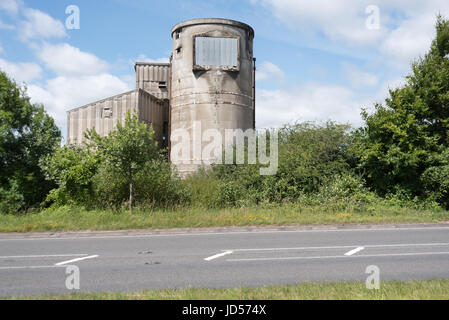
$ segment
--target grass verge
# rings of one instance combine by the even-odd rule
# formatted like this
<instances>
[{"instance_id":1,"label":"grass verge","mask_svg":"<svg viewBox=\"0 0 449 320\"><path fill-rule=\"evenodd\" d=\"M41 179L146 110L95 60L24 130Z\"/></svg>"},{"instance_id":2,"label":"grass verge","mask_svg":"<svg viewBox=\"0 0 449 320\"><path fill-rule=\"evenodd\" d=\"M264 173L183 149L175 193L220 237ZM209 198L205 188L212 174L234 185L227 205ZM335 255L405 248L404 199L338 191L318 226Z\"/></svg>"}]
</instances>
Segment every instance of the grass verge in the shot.
<instances>
[{"instance_id":1,"label":"grass verge","mask_svg":"<svg viewBox=\"0 0 449 320\"><path fill-rule=\"evenodd\" d=\"M8 298L13 299L64 300L184 300L398 300L402 299L413 300L449 300L449 279L436 279L432 280L401 282L382 282L380 290L367 290L364 283L356 282L330 283L308 283L289 286L269 286L261 288L205 289L187 289L142 291L131 293L78 293L67 295L45 295L32 297Z\"/></svg>"},{"instance_id":2,"label":"grass verge","mask_svg":"<svg viewBox=\"0 0 449 320\"><path fill-rule=\"evenodd\" d=\"M99 230L155 229L215 227L246 226L283 225L353 224L414 223L433 223L449 220L449 211L439 209L429 210L423 210L393 206L374 206L354 209L323 206L302 206L298 204L287 204L283 205L228 209L204 209L196 208L172 210L136 210L131 216L128 211L96 210L87 210L76 207L63 207L44 210L38 213L21 215L0 215L0 232L4 233L17 232L27 232Z\"/></svg>"}]
</instances>

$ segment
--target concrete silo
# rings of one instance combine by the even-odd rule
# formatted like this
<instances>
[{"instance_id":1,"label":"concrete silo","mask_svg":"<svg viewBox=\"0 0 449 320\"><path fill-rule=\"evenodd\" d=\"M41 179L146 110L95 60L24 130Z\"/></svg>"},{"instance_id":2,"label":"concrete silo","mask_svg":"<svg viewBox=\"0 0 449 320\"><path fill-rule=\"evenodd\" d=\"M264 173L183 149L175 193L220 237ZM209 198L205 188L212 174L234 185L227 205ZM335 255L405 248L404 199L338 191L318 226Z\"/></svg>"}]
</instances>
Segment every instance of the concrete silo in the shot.
<instances>
[{"instance_id":1,"label":"concrete silo","mask_svg":"<svg viewBox=\"0 0 449 320\"><path fill-rule=\"evenodd\" d=\"M201 143L201 151L208 142L194 141L198 125L202 133L209 129L218 129L224 138L226 129L239 129L246 130L255 128L255 71L253 55L253 45L254 31L249 25L233 20L209 18L190 20L178 24L172 29L173 49L171 64L170 87L170 130L174 139L173 133L183 130L189 133L190 149L187 158L173 153L179 149L173 148L175 143L186 143L186 141L175 140L171 141L171 160L181 174L185 175L198 169L202 165L207 165L214 161L213 155L205 156L200 152L195 151L195 143Z\"/></svg>"}]
</instances>

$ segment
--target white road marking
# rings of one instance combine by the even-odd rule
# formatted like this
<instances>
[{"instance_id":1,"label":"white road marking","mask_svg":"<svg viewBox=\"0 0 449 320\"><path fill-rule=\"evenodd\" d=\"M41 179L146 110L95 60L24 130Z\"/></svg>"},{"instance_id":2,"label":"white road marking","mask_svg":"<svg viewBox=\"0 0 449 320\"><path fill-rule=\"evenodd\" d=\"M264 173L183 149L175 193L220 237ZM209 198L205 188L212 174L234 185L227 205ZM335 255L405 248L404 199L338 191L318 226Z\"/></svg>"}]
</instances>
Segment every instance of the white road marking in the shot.
<instances>
[{"instance_id":1,"label":"white road marking","mask_svg":"<svg viewBox=\"0 0 449 320\"><path fill-rule=\"evenodd\" d=\"M58 255L24 255L18 256L20 255L14 256L0 256L0 259L13 259L17 258L17 259L36 258L43 258L62 257L75 257L80 256L78 257L87 256L87 254L60 254Z\"/></svg>"},{"instance_id":2,"label":"white road marking","mask_svg":"<svg viewBox=\"0 0 449 320\"><path fill-rule=\"evenodd\" d=\"M59 266L69 264L75 262L76 262L88 259L96 258L99 256L97 255L92 255L90 256L79 258L74 259L57 263L56 262L55 266Z\"/></svg>"},{"instance_id":3,"label":"white road marking","mask_svg":"<svg viewBox=\"0 0 449 320\"><path fill-rule=\"evenodd\" d=\"M65 266L58 266L52 265L54 266L18 266L4 267L0 267L0 270L9 270L26 269L36 269L53 268L61 268Z\"/></svg>"},{"instance_id":4,"label":"white road marking","mask_svg":"<svg viewBox=\"0 0 449 320\"><path fill-rule=\"evenodd\" d=\"M204 259L206 261L210 261L226 255L232 254L234 252L232 251L225 251L225 252L218 254L214 255Z\"/></svg>"},{"instance_id":5,"label":"white road marking","mask_svg":"<svg viewBox=\"0 0 449 320\"><path fill-rule=\"evenodd\" d=\"M312 257L288 257L266 258L259 258L237 259L227 259L226 261L234 262L253 261L259 261L282 260L297 260L328 259L349 258L346 256L314 256ZM427 252L425 253L413 253L391 254L380 254L364 255L360 255L350 256L350 258L361 258L378 257L401 256L408 256L431 255L449 255L449 252Z\"/></svg>"},{"instance_id":6,"label":"white road marking","mask_svg":"<svg viewBox=\"0 0 449 320\"><path fill-rule=\"evenodd\" d=\"M224 235L247 234L265 234L288 233L315 233L338 232L358 232L381 231L413 231L424 230L428 231L437 230L449 230L449 227L417 227L413 228L403 227L392 227L390 228L370 228L348 229L335 229L313 230L289 230L267 231L260 231L256 230L252 231L210 232L198 233L184 233L162 234L134 235L89 236L75 237L59 237L61 238L53 237L39 237L8 239L0 239L0 241L26 241L49 240L70 240L109 239L132 238L164 237L177 236L207 236Z\"/></svg>"},{"instance_id":7,"label":"white road marking","mask_svg":"<svg viewBox=\"0 0 449 320\"><path fill-rule=\"evenodd\" d=\"M365 249L364 247L359 247L357 248L356 248L352 250L345 253L345 256L350 256L354 255L354 254L359 252Z\"/></svg>"},{"instance_id":8,"label":"white road marking","mask_svg":"<svg viewBox=\"0 0 449 320\"><path fill-rule=\"evenodd\" d=\"M240 252L261 251L279 251L302 250L306 250L311 249L309 250L332 249L344 249L353 248L357 245L350 245L346 246L333 246L311 247L301 247L279 248L256 248L234 249L226 249L226 251ZM392 244L370 245L364 245L363 248L373 248L394 247L403 247L436 246L449 246L449 243L425 243L423 244Z\"/></svg>"}]
</instances>

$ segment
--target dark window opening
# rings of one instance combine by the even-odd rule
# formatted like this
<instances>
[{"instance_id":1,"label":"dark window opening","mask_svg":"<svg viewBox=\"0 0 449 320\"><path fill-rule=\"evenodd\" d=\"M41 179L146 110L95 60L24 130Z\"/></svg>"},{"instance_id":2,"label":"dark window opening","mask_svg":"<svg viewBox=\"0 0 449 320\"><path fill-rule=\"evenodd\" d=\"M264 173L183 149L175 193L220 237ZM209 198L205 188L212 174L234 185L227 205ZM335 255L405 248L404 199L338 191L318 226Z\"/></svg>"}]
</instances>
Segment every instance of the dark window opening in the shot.
<instances>
[{"instance_id":1,"label":"dark window opening","mask_svg":"<svg viewBox=\"0 0 449 320\"><path fill-rule=\"evenodd\" d=\"M112 118L113 112L112 113L112 108L106 107L104 109L103 107L103 112L102 117L105 118Z\"/></svg>"}]
</instances>

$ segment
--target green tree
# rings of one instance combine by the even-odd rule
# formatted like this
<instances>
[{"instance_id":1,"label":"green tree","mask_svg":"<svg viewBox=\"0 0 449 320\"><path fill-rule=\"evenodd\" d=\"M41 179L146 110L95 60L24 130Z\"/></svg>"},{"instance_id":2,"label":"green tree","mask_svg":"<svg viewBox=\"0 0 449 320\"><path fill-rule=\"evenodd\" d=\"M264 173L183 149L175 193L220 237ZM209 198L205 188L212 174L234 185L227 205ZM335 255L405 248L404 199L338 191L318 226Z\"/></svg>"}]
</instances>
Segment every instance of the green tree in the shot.
<instances>
[{"instance_id":1,"label":"green tree","mask_svg":"<svg viewBox=\"0 0 449 320\"><path fill-rule=\"evenodd\" d=\"M52 183L46 182L38 161L43 157L53 152L61 140L61 134L54 121L45 111L42 105L30 104L30 100L26 93L26 88L18 85L4 73L0 71L0 187L5 195L8 191L15 193L15 196L2 197L1 201L9 201L6 199L23 199L23 205L15 210L34 205L40 203L45 197L48 191L53 188Z\"/></svg>"},{"instance_id":2,"label":"green tree","mask_svg":"<svg viewBox=\"0 0 449 320\"><path fill-rule=\"evenodd\" d=\"M92 186L94 177L98 171L102 161L96 154L87 148L82 146L71 145L58 148L54 153L42 158L40 164L47 180L56 182L58 188L52 190L47 197L47 201L51 201L59 205L66 204L70 202L74 202L78 204L88 204L92 198L93 194L93 190Z\"/></svg>"},{"instance_id":3,"label":"green tree","mask_svg":"<svg viewBox=\"0 0 449 320\"><path fill-rule=\"evenodd\" d=\"M136 116L128 114L123 125L118 121L116 128L107 136L102 137L94 130L90 130L86 132L86 138L92 142L90 146L97 150L99 156L103 158L107 167L118 173L129 182L129 209L131 214L133 208L134 182L136 174L143 169L148 162L160 156L157 147L157 143L154 139L154 132L151 126L149 127L144 123L140 122Z\"/></svg>"},{"instance_id":4,"label":"green tree","mask_svg":"<svg viewBox=\"0 0 449 320\"><path fill-rule=\"evenodd\" d=\"M369 184L381 194L401 191L411 196L422 196L426 194L426 186L432 183L428 180L434 177L439 179L439 184L443 186L449 184L440 180L448 175L436 175L435 169L448 163L440 156L447 153L449 142L448 130L449 126L449 21L439 16L436 25L436 36L428 53L412 63L412 72L408 77L405 85L390 91L384 105L376 103L374 113L368 115L366 111L362 113L366 125L355 133L355 146L354 150L359 160L359 168L365 175Z\"/></svg>"}]
</instances>

